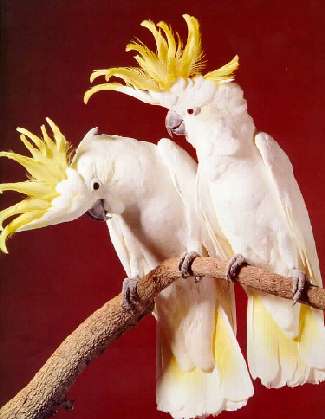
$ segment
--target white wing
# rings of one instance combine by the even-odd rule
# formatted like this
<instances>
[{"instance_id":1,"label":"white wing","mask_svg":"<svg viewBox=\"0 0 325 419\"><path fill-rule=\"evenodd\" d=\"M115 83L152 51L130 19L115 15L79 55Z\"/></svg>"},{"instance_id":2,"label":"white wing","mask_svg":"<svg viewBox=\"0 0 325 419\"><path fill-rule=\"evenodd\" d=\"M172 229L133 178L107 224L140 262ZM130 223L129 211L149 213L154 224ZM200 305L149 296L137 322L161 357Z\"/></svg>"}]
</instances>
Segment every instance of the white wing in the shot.
<instances>
[{"instance_id":1,"label":"white wing","mask_svg":"<svg viewBox=\"0 0 325 419\"><path fill-rule=\"evenodd\" d=\"M197 200L198 212L204 226L204 244L208 250L209 256L217 256L227 260L234 254L231 246L221 229L218 219L218 212L215 207L213 198L215 193L219 193L213 190L213 184L206 179L206 175L202 169L201 165L199 163L196 182Z\"/></svg>"},{"instance_id":2,"label":"white wing","mask_svg":"<svg viewBox=\"0 0 325 419\"><path fill-rule=\"evenodd\" d=\"M299 268L306 272L312 282L317 285L322 286L322 281L319 266L319 262L311 224L307 209L302 195L293 173L293 167L288 157L275 140L267 134L263 133L259 133L255 138L255 143L268 170L271 185L274 189L275 194L278 198L286 221L298 250L301 265Z\"/></svg>"},{"instance_id":3,"label":"white wing","mask_svg":"<svg viewBox=\"0 0 325 419\"><path fill-rule=\"evenodd\" d=\"M167 168L172 182L183 203L185 211L184 211L189 232L188 241L186 245L188 251L197 251L200 253L202 250L201 241L202 243L201 231L196 209L196 192L195 188L197 165L193 158L184 150L174 142L166 138L162 138L157 145L157 149L163 163Z\"/></svg>"},{"instance_id":4,"label":"white wing","mask_svg":"<svg viewBox=\"0 0 325 419\"><path fill-rule=\"evenodd\" d=\"M114 214L107 222L112 243L119 258L128 277L143 276L158 265L158 262L140 242L132 232L122 216Z\"/></svg>"},{"instance_id":5,"label":"white wing","mask_svg":"<svg viewBox=\"0 0 325 419\"><path fill-rule=\"evenodd\" d=\"M253 394L253 389L244 359L234 335L233 326L235 322L234 309L234 302L232 297L233 285L224 284L224 287L211 278L205 278L198 285L192 281L178 281L162 292L156 300L159 327L158 340L160 339L161 350L158 367L157 403L160 410L169 411L173 417L180 418L200 417L210 414L216 415L223 410L236 410L247 403L247 399ZM201 251L201 242L205 243L206 233L204 223L199 222L197 210L197 166L193 159L181 148L168 139L162 139L158 144L158 149L163 162L167 167L172 181L183 203L190 237L186 249ZM192 248L196 241L198 248ZM242 385L237 387L238 379ZM172 359L176 356L176 362Z\"/></svg>"},{"instance_id":6,"label":"white wing","mask_svg":"<svg viewBox=\"0 0 325 419\"><path fill-rule=\"evenodd\" d=\"M197 165L193 158L183 149L174 142L166 138L162 138L157 144L157 148L164 164L168 170L173 183L184 204L188 206L191 202L195 203L195 189L194 189Z\"/></svg>"}]
</instances>

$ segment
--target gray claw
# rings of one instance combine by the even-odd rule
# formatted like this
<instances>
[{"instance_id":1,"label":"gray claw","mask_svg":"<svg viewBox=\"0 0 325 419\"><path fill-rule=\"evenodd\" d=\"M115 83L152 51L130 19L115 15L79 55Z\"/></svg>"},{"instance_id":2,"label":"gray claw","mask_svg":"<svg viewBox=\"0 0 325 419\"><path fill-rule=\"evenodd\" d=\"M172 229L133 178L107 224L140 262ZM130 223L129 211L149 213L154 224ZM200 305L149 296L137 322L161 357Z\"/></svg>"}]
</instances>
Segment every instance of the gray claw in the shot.
<instances>
[{"instance_id":1,"label":"gray claw","mask_svg":"<svg viewBox=\"0 0 325 419\"><path fill-rule=\"evenodd\" d=\"M304 272L298 270L294 270L293 275L292 282L293 282L292 286L293 298L293 304L295 305L300 299L305 287L307 280L306 276Z\"/></svg>"},{"instance_id":2,"label":"gray claw","mask_svg":"<svg viewBox=\"0 0 325 419\"><path fill-rule=\"evenodd\" d=\"M228 281L234 281L240 272L240 271L242 267L247 265L247 261L246 260L242 255L238 254L235 254L229 261L227 266L226 277Z\"/></svg>"},{"instance_id":3,"label":"gray claw","mask_svg":"<svg viewBox=\"0 0 325 419\"><path fill-rule=\"evenodd\" d=\"M182 278L187 278L193 276L193 273L191 269L191 266L195 259L195 258L200 256L200 254L194 251L192 252L185 252L180 259L178 267L181 272ZM196 276L194 281L199 282L200 279Z\"/></svg>"},{"instance_id":4,"label":"gray claw","mask_svg":"<svg viewBox=\"0 0 325 419\"><path fill-rule=\"evenodd\" d=\"M139 297L137 291L137 283L139 279L139 277L135 277L133 278L125 278L123 281L122 291L123 299L123 305L127 310L132 311L137 311L139 307L140 302L139 301Z\"/></svg>"}]
</instances>

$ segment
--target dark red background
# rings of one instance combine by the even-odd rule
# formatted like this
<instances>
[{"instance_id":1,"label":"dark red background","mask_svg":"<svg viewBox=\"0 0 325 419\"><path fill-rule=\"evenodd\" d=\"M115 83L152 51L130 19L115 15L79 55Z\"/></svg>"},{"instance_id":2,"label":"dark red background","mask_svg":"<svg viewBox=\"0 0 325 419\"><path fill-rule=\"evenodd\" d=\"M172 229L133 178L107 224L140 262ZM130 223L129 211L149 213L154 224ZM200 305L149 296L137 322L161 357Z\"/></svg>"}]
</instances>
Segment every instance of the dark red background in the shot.
<instances>
[{"instance_id":1,"label":"dark red background","mask_svg":"<svg viewBox=\"0 0 325 419\"><path fill-rule=\"evenodd\" d=\"M121 134L154 141L166 135L163 122L165 114L163 109L146 105L117 93L99 93L85 106L82 100L91 69L132 64L131 56L124 53L125 44L136 34L149 41L150 37L138 24L145 18L170 22L184 37L186 33L181 14L187 12L200 19L210 70L218 67L238 53L242 62L237 79L243 88L257 127L272 134L290 155L311 215L323 270L325 266L325 205L324 201L325 165L324 141L325 133L324 107L325 103L325 8L323 0L287 1L238 0L198 1L66 1L2 0L2 74L1 149L23 150L14 128L21 126L37 131L46 116L52 117L75 145L90 127L99 126L102 132ZM0 255L1 289L1 402L5 402L26 384L58 345L80 322L120 290L124 273L110 243L105 225L84 217L75 222L17 235L9 244L10 255ZM56 416L84 419L114 417L147 419L167 416L155 411L155 327L153 318L147 317L140 325L113 344L111 348L85 371L70 392L70 397L76 401L74 411L70 413L61 412ZM234 413L223 413L221 417L251 418L255 417L272 418L303 417L324 418L325 402L325 384L294 389L268 390L255 383L256 394L246 408ZM12 163L1 159L1 181L11 181L23 178L23 172ZM239 341L245 349L245 298L243 292L238 291ZM6 193L1 199L0 208L8 206L16 197Z\"/></svg>"}]
</instances>

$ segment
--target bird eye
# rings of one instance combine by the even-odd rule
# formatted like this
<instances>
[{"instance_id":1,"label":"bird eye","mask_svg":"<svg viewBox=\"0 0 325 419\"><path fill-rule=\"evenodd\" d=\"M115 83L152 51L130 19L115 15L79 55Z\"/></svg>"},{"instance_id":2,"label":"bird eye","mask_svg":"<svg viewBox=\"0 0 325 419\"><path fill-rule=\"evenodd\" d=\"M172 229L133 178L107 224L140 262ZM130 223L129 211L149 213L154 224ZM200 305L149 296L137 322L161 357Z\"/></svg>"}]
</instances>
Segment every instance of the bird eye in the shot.
<instances>
[{"instance_id":1,"label":"bird eye","mask_svg":"<svg viewBox=\"0 0 325 419\"><path fill-rule=\"evenodd\" d=\"M201 109L198 107L194 108L191 108L187 109L187 114L192 115L198 115L200 113Z\"/></svg>"},{"instance_id":2,"label":"bird eye","mask_svg":"<svg viewBox=\"0 0 325 419\"><path fill-rule=\"evenodd\" d=\"M92 184L93 190L98 190L100 188L100 184L99 183L95 181L94 183L93 181L93 186Z\"/></svg>"}]
</instances>

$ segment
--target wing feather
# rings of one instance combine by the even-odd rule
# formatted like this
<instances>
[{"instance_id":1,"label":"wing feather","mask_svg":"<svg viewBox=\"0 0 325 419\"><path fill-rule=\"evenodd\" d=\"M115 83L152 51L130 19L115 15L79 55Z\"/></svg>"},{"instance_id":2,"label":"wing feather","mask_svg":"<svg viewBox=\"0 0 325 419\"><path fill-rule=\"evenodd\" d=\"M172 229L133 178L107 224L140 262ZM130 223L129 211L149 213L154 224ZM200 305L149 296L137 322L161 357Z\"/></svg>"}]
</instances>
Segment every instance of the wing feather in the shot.
<instances>
[{"instance_id":1,"label":"wing feather","mask_svg":"<svg viewBox=\"0 0 325 419\"><path fill-rule=\"evenodd\" d=\"M162 138L157 145L157 149L164 165L167 167L171 180L181 200L184 207L184 214L186 218L188 233L186 247L187 251L196 251L202 254L202 230L199 222L196 204L196 180L197 164L191 156L174 142L166 138Z\"/></svg>"},{"instance_id":2,"label":"wing feather","mask_svg":"<svg viewBox=\"0 0 325 419\"><path fill-rule=\"evenodd\" d=\"M321 287L322 283L318 257L310 220L305 202L293 173L293 167L288 157L278 144L272 137L265 133L260 133L255 136L255 143L268 170L268 172L275 194L278 198L283 214L295 243L296 243L301 266L299 266L309 277L312 283Z\"/></svg>"},{"instance_id":3,"label":"wing feather","mask_svg":"<svg viewBox=\"0 0 325 419\"><path fill-rule=\"evenodd\" d=\"M132 232L121 215L114 214L111 219L107 220L107 225L109 230L111 241L119 259L128 277L143 276L156 267L158 263L148 250L143 246Z\"/></svg>"},{"instance_id":4,"label":"wing feather","mask_svg":"<svg viewBox=\"0 0 325 419\"><path fill-rule=\"evenodd\" d=\"M172 181L180 197L185 205L188 205L195 200L193 186L195 184L197 165L193 158L184 150L174 142L166 138L162 138L157 144L157 148L163 162L168 169Z\"/></svg>"}]
</instances>

